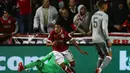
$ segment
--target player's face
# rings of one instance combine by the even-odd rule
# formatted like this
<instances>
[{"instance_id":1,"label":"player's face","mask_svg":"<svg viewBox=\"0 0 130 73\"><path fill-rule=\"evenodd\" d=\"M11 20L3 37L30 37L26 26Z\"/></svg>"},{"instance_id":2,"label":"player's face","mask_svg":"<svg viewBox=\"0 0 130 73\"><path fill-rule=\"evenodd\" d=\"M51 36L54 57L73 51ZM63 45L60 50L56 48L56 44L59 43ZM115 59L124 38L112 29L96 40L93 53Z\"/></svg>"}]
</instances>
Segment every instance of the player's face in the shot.
<instances>
[{"instance_id":1,"label":"player's face","mask_svg":"<svg viewBox=\"0 0 130 73\"><path fill-rule=\"evenodd\" d=\"M8 11L7 13L5 10L3 15L6 19L7 18L9 14L8 15Z\"/></svg>"},{"instance_id":2,"label":"player's face","mask_svg":"<svg viewBox=\"0 0 130 73\"><path fill-rule=\"evenodd\" d=\"M61 31L61 26L59 25L55 25L55 31L56 33L60 33Z\"/></svg>"},{"instance_id":3,"label":"player's face","mask_svg":"<svg viewBox=\"0 0 130 73\"><path fill-rule=\"evenodd\" d=\"M106 12L108 8L108 5L106 3L104 6L104 11Z\"/></svg>"},{"instance_id":4,"label":"player's face","mask_svg":"<svg viewBox=\"0 0 130 73\"><path fill-rule=\"evenodd\" d=\"M44 8L48 8L50 4L49 0L44 0L43 3Z\"/></svg>"}]
</instances>

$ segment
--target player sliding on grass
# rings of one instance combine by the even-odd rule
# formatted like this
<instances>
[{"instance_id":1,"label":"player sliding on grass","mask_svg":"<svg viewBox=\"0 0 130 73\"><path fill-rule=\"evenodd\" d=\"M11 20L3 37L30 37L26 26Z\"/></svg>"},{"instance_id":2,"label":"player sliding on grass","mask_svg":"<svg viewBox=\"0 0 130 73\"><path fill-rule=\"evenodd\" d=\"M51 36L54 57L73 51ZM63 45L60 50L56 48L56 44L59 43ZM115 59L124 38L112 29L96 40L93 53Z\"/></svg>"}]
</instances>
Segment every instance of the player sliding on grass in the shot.
<instances>
[{"instance_id":1,"label":"player sliding on grass","mask_svg":"<svg viewBox=\"0 0 130 73\"><path fill-rule=\"evenodd\" d=\"M20 72L26 69L28 69L28 72L31 72L30 68L36 67L38 71L38 73L59 73L59 72L61 68L56 62L55 60L55 56L54 55L53 52L50 53L41 60L38 60L34 62L32 62L24 66L21 61L18 66L18 71ZM46 61L49 61L47 63L43 63ZM69 64L67 63L69 62L65 61L66 64Z\"/></svg>"},{"instance_id":2,"label":"player sliding on grass","mask_svg":"<svg viewBox=\"0 0 130 73\"><path fill-rule=\"evenodd\" d=\"M73 40L69 33L68 33L62 29L63 28L59 25L61 24L55 24L55 27L53 31L51 32L50 33L48 37L48 39L46 45L51 46L52 46L53 52L56 58L56 61L66 73L75 73L75 70L72 68L75 66L75 62L73 56L71 52L68 48L68 45L65 43L68 41L70 41L76 46L80 53L85 54L87 54L87 52L84 52L84 51L80 49L75 40ZM69 66L67 66L64 62L65 57L69 62Z\"/></svg>"}]
</instances>

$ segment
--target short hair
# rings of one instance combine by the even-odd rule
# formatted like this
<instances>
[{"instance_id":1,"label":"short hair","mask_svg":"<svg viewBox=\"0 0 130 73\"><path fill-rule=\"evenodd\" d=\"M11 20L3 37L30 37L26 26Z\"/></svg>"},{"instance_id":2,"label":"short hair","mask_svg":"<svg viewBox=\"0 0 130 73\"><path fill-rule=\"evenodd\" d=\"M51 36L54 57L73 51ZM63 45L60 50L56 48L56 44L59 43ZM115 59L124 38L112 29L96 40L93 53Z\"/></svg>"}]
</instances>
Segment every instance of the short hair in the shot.
<instances>
[{"instance_id":1,"label":"short hair","mask_svg":"<svg viewBox=\"0 0 130 73\"><path fill-rule=\"evenodd\" d=\"M107 2L103 0L99 0L98 3L98 7L101 8L102 8L104 4L107 4Z\"/></svg>"},{"instance_id":2,"label":"short hair","mask_svg":"<svg viewBox=\"0 0 130 73\"><path fill-rule=\"evenodd\" d=\"M64 7L59 9L59 12L61 15L63 10L67 10L68 12L68 9Z\"/></svg>"},{"instance_id":3,"label":"short hair","mask_svg":"<svg viewBox=\"0 0 130 73\"><path fill-rule=\"evenodd\" d=\"M2 12L2 16L4 13L5 12L9 13L8 9L3 9Z\"/></svg>"},{"instance_id":4,"label":"short hair","mask_svg":"<svg viewBox=\"0 0 130 73\"><path fill-rule=\"evenodd\" d=\"M47 0L50 2L51 2L51 0ZM44 0L41 1L44 2Z\"/></svg>"},{"instance_id":5,"label":"short hair","mask_svg":"<svg viewBox=\"0 0 130 73\"><path fill-rule=\"evenodd\" d=\"M57 23L53 26L57 26L55 25L62 27L60 24Z\"/></svg>"}]
</instances>

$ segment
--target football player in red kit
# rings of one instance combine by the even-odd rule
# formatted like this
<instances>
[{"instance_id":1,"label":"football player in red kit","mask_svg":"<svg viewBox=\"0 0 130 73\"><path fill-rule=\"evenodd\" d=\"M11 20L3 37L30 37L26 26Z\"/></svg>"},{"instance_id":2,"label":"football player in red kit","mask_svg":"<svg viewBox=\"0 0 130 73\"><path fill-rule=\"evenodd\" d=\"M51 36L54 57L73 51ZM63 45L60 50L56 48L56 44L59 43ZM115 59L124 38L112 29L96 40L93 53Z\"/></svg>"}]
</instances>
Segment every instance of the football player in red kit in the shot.
<instances>
[{"instance_id":1,"label":"football player in red kit","mask_svg":"<svg viewBox=\"0 0 130 73\"><path fill-rule=\"evenodd\" d=\"M75 66L75 62L73 56L71 52L68 48L68 45L66 43L67 41L71 41L76 47L79 51L79 52L83 54L87 54L88 53L80 49L75 40L73 39L72 39L71 35L67 32L63 30L59 24L55 24L55 29L51 32L50 33L48 37L48 39L46 45L48 46L52 46L53 52L56 58L56 61L66 73L75 73L75 70L72 68ZM65 65L64 60L65 57L69 62L69 66Z\"/></svg>"},{"instance_id":2,"label":"football player in red kit","mask_svg":"<svg viewBox=\"0 0 130 73\"><path fill-rule=\"evenodd\" d=\"M14 19L13 17L9 15L8 11L5 9L4 11L3 9L3 14L1 18L0 19L0 33L1 33L4 35L0 37L0 43L4 44L8 44L11 42L8 41L12 35L13 34L17 33L18 29L18 25L16 19L15 21L15 17Z\"/></svg>"}]
</instances>

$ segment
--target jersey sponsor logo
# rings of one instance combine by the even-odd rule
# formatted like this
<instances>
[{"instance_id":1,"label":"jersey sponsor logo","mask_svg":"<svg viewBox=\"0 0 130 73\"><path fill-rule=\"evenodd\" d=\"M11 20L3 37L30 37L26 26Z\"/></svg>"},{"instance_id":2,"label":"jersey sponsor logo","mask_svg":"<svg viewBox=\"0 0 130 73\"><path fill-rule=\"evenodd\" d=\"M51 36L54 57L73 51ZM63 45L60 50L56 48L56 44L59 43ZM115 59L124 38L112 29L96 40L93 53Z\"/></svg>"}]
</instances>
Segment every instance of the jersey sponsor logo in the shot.
<instances>
[{"instance_id":1,"label":"jersey sponsor logo","mask_svg":"<svg viewBox=\"0 0 130 73\"><path fill-rule=\"evenodd\" d=\"M31 62L35 61L39 59L41 59L45 56L40 57L36 56L26 56L22 57L18 56L14 56L8 57L4 56L0 56L0 64L1 62L0 67L0 73L2 71L6 71L8 69L12 71L17 71L18 67L18 63L21 62L23 62L24 65L26 65L30 63ZM33 68L33 70L36 70L36 68Z\"/></svg>"},{"instance_id":2,"label":"jersey sponsor logo","mask_svg":"<svg viewBox=\"0 0 130 73\"><path fill-rule=\"evenodd\" d=\"M120 60L119 65L119 69L122 71L127 71L125 70L130 71L130 56L127 56L127 52L128 53L126 50L122 50L121 52L120 50L120 58L119 62Z\"/></svg>"}]
</instances>

